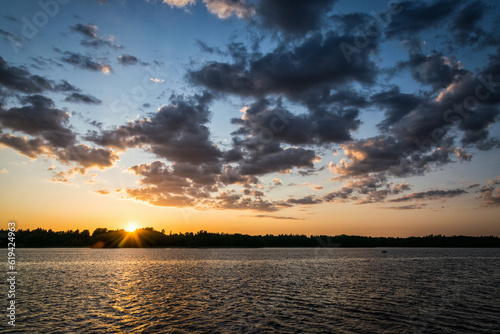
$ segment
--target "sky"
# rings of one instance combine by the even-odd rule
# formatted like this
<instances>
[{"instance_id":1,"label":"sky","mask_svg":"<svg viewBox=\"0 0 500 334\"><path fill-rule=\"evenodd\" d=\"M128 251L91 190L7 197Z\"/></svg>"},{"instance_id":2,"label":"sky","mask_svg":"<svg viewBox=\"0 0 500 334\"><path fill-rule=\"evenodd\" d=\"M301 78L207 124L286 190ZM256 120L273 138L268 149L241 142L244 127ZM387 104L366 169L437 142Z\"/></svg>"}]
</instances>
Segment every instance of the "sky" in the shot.
<instances>
[{"instance_id":1,"label":"sky","mask_svg":"<svg viewBox=\"0 0 500 334\"><path fill-rule=\"evenodd\" d=\"M174 232L199 231L258 234L350 234L375 236L472 235L500 235L500 27L500 5L493 1L435 0L430 1L260 0L111 0L105 1L43 0L3 2L0 20L0 219L5 225L13 219L23 229L81 230L102 227L118 229L133 225Z\"/></svg>"}]
</instances>

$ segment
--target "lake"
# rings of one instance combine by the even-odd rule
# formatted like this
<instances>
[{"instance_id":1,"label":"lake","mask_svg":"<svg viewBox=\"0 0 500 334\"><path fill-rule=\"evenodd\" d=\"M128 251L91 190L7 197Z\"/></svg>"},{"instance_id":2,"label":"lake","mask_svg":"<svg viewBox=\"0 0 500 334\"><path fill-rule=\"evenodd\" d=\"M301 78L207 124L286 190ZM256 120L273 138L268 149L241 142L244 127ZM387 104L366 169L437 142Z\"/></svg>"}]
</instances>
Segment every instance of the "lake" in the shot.
<instances>
[{"instance_id":1,"label":"lake","mask_svg":"<svg viewBox=\"0 0 500 334\"><path fill-rule=\"evenodd\" d=\"M500 249L429 249L389 248L385 254L379 249L305 248L223 249L17 249L16 332L7 324L5 296L0 332L51 333L500 333ZM1 295L7 296L7 283L3 280ZM7 255L4 248L1 255L6 259Z\"/></svg>"}]
</instances>

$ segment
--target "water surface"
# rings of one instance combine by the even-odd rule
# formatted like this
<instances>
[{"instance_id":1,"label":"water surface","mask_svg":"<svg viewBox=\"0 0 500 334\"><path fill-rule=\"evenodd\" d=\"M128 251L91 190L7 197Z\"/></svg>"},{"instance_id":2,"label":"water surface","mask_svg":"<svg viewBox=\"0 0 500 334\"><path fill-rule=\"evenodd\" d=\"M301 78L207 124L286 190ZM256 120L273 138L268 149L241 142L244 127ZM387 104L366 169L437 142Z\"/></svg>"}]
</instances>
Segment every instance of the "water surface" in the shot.
<instances>
[{"instance_id":1,"label":"water surface","mask_svg":"<svg viewBox=\"0 0 500 334\"><path fill-rule=\"evenodd\" d=\"M17 258L16 332L37 333L500 333L500 249L388 249L385 255L379 249L346 249L334 248L290 249L17 249ZM11 332L3 315L0 333ZM1 293L6 296L6 282Z\"/></svg>"}]
</instances>

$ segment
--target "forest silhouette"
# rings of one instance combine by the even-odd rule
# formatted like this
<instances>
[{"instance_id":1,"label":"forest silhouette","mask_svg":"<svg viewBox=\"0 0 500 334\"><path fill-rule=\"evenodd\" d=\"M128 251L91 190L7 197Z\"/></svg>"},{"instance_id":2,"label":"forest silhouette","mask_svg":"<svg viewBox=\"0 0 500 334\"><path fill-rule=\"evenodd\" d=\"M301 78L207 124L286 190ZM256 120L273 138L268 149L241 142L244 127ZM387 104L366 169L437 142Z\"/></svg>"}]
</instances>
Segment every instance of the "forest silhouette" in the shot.
<instances>
[{"instance_id":1,"label":"forest silhouette","mask_svg":"<svg viewBox=\"0 0 500 334\"><path fill-rule=\"evenodd\" d=\"M335 236L317 235L281 234L277 235L257 235L218 233L213 233L202 230L198 232L174 233L166 234L164 230L158 231L151 227L147 227L131 232L123 230L109 230L105 228L97 228L91 234L89 230L54 231L39 228L32 230L28 229L16 231L16 248L68 247L119 248L158 247L187 247L191 248L214 247L250 248L267 247L500 247L500 238L495 236L456 236L430 235L422 237L376 237L347 235L343 234ZM4 248L7 244L7 230L0 230L0 243Z\"/></svg>"}]
</instances>

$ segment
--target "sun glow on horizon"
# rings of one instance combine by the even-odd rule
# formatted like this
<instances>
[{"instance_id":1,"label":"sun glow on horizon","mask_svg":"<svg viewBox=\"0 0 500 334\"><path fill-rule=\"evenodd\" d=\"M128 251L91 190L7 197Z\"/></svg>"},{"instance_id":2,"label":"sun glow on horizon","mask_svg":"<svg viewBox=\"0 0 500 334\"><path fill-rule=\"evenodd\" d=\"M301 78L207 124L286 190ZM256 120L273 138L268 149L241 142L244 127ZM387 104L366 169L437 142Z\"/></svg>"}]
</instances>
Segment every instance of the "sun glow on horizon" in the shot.
<instances>
[{"instance_id":1,"label":"sun glow on horizon","mask_svg":"<svg viewBox=\"0 0 500 334\"><path fill-rule=\"evenodd\" d=\"M125 231L129 232L132 233L130 232L135 232L137 229L138 228L136 224L132 223L130 223L126 229L125 227Z\"/></svg>"}]
</instances>

